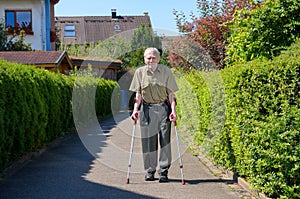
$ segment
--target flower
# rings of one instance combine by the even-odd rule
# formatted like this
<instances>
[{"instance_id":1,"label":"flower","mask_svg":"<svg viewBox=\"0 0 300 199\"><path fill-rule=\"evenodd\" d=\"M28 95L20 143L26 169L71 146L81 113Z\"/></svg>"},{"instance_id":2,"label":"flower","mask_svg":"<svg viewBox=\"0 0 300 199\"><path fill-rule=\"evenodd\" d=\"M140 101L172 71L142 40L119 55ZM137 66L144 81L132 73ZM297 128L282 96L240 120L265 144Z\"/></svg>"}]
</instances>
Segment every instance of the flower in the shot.
<instances>
[{"instance_id":1,"label":"flower","mask_svg":"<svg viewBox=\"0 0 300 199\"><path fill-rule=\"evenodd\" d=\"M11 25L7 25L6 28L7 33L12 34L20 34L20 33L23 29L25 33L28 34L33 34L31 23L32 22L27 23L29 22L22 22L21 25L18 23L16 23L14 27Z\"/></svg>"}]
</instances>

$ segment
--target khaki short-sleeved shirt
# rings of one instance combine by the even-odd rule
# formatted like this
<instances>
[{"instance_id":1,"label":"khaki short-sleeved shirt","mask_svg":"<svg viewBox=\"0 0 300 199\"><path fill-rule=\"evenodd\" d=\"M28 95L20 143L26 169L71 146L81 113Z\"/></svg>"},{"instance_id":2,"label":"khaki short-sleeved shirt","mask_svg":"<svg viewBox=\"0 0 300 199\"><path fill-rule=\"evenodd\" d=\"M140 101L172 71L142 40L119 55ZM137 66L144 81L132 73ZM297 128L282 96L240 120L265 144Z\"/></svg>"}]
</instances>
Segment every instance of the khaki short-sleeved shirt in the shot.
<instances>
[{"instance_id":1,"label":"khaki short-sleeved shirt","mask_svg":"<svg viewBox=\"0 0 300 199\"><path fill-rule=\"evenodd\" d=\"M170 69L166 66L162 65L158 65L158 66L155 72L153 73L149 71L148 70L147 66L144 66L137 69L135 73L129 89L131 91L141 93L143 100L148 103L159 103L164 101L169 98L168 97L169 94L178 90L178 86L177 85L174 77Z\"/></svg>"}]
</instances>

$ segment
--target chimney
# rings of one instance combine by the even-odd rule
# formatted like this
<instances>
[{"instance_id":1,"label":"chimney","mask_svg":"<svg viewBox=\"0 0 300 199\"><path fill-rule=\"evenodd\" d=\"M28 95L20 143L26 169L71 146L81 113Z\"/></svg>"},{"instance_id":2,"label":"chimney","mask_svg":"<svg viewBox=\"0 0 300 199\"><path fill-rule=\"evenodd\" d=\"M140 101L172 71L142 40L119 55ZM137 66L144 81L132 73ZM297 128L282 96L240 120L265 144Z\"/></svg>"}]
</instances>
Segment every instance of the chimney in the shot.
<instances>
[{"instance_id":1,"label":"chimney","mask_svg":"<svg viewBox=\"0 0 300 199\"><path fill-rule=\"evenodd\" d=\"M144 15L147 16L148 16L148 12L144 12Z\"/></svg>"},{"instance_id":2,"label":"chimney","mask_svg":"<svg viewBox=\"0 0 300 199\"><path fill-rule=\"evenodd\" d=\"M116 13L116 9L111 9L112 18L114 19L117 18Z\"/></svg>"}]
</instances>

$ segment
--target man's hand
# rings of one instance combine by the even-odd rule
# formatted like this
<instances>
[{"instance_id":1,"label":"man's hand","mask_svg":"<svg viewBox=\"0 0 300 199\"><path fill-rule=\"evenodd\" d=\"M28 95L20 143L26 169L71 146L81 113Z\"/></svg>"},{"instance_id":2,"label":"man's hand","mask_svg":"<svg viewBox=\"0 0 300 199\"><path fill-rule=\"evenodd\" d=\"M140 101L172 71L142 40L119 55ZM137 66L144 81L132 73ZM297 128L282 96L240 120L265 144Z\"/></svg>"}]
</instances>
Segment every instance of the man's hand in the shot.
<instances>
[{"instance_id":1,"label":"man's hand","mask_svg":"<svg viewBox=\"0 0 300 199\"><path fill-rule=\"evenodd\" d=\"M169 118L171 122L175 122L177 120L177 116L176 113L172 112L169 117Z\"/></svg>"},{"instance_id":2,"label":"man's hand","mask_svg":"<svg viewBox=\"0 0 300 199\"><path fill-rule=\"evenodd\" d=\"M135 121L138 119L138 111L134 111L131 116L131 119Z\"/></svg>"}]
</instances>

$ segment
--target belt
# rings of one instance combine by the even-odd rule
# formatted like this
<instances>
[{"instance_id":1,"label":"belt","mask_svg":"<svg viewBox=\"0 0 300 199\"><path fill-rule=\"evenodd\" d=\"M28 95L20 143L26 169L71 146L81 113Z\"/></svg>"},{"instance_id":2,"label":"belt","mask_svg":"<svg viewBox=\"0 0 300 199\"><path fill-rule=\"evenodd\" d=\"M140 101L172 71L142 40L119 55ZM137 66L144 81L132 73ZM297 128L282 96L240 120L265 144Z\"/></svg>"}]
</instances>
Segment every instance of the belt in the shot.
<instances>
[{"instance_id":1,"label":"belt","mask_svg":"<svg viewBox=\"0 0 300 199\"><path fill-rule=\"evenodd\" d=\"M161 102L155 103L151 103L145 102L143 99L143 104L151 106L152 105L158 105L166 103L168 104L168 100L165 100Z\"/></svg>"}]
</instances>

